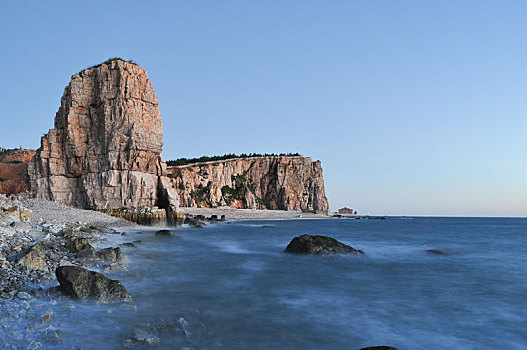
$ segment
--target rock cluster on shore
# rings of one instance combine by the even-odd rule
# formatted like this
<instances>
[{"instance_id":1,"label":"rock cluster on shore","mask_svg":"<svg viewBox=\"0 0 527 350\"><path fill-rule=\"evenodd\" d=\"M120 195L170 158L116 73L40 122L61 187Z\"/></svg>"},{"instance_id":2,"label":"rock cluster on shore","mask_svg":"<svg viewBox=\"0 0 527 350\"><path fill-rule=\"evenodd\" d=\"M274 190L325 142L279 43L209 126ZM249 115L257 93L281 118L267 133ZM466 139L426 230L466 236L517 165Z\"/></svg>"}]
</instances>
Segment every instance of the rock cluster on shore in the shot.
<instances>
[{"instance_id":1,"label":"rock cluster on shore","mask_svg":"<svg viewBox=\"0 0 527 350\"><path fill-rule=\"evenodd\" d=\"M55 270L61 266L74 266L85 267L98 266L118 269L122 269L125 258L119 247L110 247L96 251L95 247L102 234L117 234L117 231L87 224L54 220L47 221L34 215L32 210L25 207L30 201L13 201L0 194L0 298L10 299L29 284L55 280ZM100 214L99 220L105 220L104 214Z\"/></svg>"}]
</instances>

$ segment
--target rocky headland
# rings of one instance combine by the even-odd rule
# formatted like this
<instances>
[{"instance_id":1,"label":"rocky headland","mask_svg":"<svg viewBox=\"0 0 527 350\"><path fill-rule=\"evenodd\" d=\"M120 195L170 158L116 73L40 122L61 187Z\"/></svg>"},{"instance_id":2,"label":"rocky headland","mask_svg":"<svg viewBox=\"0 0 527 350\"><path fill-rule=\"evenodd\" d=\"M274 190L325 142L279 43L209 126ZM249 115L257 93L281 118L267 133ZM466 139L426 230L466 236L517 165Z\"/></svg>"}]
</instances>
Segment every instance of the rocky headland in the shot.
<instances>
[{"instance_id":1,"label":"rocky headland","mask_svg":"<svg viewBox=\"0 0 527 350\"><path fill-rule=\"evenodd\" d=\"M177 196L171 196L171 189L164 186L168 181L164 162L161 156L163 142L162 122L157 99L152 85L145 71L135 64L119 59L112 59L102 64L92 67L72 76L71 81L65 89L58 112L55 117L54 128L41 138L41 145L28 167L32 197L59 202L68 205L88 209L127 208L145 206L154 206L160 202L170 205L177 205Z\"/></svg>"},{"instance_id":2,"label":"rocky headland","mask_svg":"<svg viewBox=\"0 0 527 350\"><path fill-rule=\"evenodd\" d=\"M263 156L261 157L239 158L179 166L168 167L168 174L179 197L179 204L184 207L200 207L211 208L225 206L242 209L289 210L328 214L329 207L325 192L321 161L314 161L310 158L299 156Z\"/></svg>"}]
</instances>

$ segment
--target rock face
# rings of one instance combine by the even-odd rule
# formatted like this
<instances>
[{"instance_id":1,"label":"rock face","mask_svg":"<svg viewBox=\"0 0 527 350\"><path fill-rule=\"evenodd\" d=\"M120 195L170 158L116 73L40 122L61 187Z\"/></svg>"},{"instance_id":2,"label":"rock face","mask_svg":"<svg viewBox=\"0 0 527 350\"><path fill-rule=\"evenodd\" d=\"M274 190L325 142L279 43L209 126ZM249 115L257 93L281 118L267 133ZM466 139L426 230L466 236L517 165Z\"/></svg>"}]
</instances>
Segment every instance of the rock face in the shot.
<instances>
[{"instance_id":1,"label":"rock face","mask_svg":"<svg viewBox=\"0 0 527 350\"><path fill-rule=\"evenodd\" d=\"M206 207L229 206L239 208L285 210L300 210L305 211L327 213L329 209L324 187L323 173L320 161L313 162L309 157L268 156L264 157L241 158L168 168L173 190L177 190L180 205L187 207Z\"/></svg>"},{"instance_id":2,"label":"rock face","mask_svg":"<svg viewBox=\"0 0 527 350\"><path fill-rule=\"evenodd\" d=\"M56 277L60 284L60 289L63 293L76 299L86 300L93 299L100 303L104 303L114 301L123 301L127 302L132 300L131 296L123 285L119 281L109 279L100 273L73 266L61 266L56 269Z\"/></svg>"},{"instance_id":3,"label":"rock face","mask_svg":"<svg viewBox=\"0 0 527 350\"><path fill-rule=\"evenodd\" d=\"M11 149L0 152L0 194L4 194L8 195L22 193L28 191L30 188L30 180L27 172L28 164L36 152L36 151L19 148L21 149Z\"/></svg>"},{"instance_id":4,"label":"rock face","mask_svg":"<svg viewBox=\"0 0 527 350\"><path fill-rule=\"evenodd\" d=\"M119 59L113 59L72 76L70 84L65 88L60 107L55 117L54 128L41 138L41 145L28 167L32 193L34 197L55 201L68 205L90 209L99 209L146 206L155 206L159 200L158 193L162 193L166 204L177 205L177 196L171 196L171 190L162 186L170 182L166 176L166 166L160 155L162 150L162 123L156 95L146 72L135 64Z\"/></svg>"},{"instance_id":5,"label":"rock face","mask_svg":"<svg viewBox=\"0 0 527 350\"><path fill-rule=\"evenodd\" d=\"M365 253L363 252L343 243L342 243L331 237L318 235L314 236L305 234L305 235L300 236L293 239L286 248L285 251L291 253L318 254L352 253L358 254L360 255Z\"/></svg>"}]
</instances>

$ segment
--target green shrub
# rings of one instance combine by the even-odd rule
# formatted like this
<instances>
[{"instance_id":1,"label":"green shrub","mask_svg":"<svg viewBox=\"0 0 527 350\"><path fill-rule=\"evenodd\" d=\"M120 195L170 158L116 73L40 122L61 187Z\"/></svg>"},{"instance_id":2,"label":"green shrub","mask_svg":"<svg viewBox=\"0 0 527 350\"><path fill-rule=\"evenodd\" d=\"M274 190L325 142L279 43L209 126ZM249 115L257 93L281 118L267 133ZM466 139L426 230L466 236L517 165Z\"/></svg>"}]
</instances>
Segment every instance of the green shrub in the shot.
<instances>
[{"instance_id":1,"label":"green shrub","mask_svg":"<svg viewBox=\"0 0 527 350\"><path fill-rule=\"evenodd\" d=\"M285 156L289 157L302 156L298 153L294 153L268 154L260 154L256 153L248 154L243 153L238 155L231 153L219 156L204 156L196 158L181 158L174 160L170 160L165 163L169 166L182 166L191 164L202 163L212 161L218 161L231 159L242 158L267 157L281 157Z\"/></svg>"}]
</instances>

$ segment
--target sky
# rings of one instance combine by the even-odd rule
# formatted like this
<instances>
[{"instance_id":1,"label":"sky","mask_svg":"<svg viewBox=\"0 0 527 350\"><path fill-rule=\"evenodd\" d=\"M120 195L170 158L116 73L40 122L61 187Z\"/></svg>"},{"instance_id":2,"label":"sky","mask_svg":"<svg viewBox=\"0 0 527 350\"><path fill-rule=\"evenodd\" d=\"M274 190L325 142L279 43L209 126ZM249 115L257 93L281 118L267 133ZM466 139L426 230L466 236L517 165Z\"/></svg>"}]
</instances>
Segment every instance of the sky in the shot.
<instances>
[{"instance_id":1,"label":"sky","mask_svg":"<svg viewBox=\"0 0 527 350\"><path fill-rule=\"evenodd\" d=\"M39 148L40 137L50 129L63 92L72 74L114 56L134 60L147 71L158 97L163 120L165 159L234 153L300 153L322 162L328 199L332 210L347 206L367 215L527 216L527 1L404 1L271 0L261 1L127 1L0 1L0 147Z\"/></svg>"}]
</instances>

